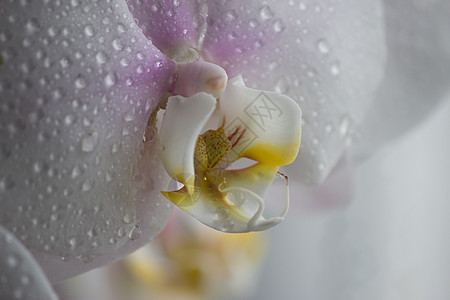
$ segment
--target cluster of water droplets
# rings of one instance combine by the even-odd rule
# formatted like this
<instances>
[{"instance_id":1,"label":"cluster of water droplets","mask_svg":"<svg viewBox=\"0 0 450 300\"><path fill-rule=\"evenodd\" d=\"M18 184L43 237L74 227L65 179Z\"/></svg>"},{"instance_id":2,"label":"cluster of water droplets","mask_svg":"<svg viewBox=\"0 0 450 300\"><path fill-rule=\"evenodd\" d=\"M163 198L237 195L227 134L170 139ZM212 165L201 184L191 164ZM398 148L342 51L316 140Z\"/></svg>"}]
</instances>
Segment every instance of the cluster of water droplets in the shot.
<instances>
[{"instance_id":1,"label":"cluster of water droplets","mask_svg":"<svg viewBox=\"0 0 450 300\"><path fill-rule=\"evenodd\" d=\"M372 23L361 17L361 11L374 12L381 10L377 3L359 3L355 1L351 9L339 2L321 3L308 0L291 0L284 5L278 5L275 0L262 3L244 3L237 1L228 1L226 9L219 4L210 6L208 28L204 43L204 53L208 58L225 67L230 74L243 74L244 79L249 86L259 89L270 89L289 96L298 102L303 112L303 132L302 145L298 161L289 171L300 177L303 182L316 183L322 181L337 162L345 148L357 138L357 127L371 103L373 91L382 75L378 68L364 69L360 67L368 60L383 63L382 49L383 33L382 24ZM379 38L380 43L377 49L364 42L366 36ZM360 27L355 27L355 23L365 25Z\"/></svg>"},{"instance_id":2,"label":"cluster of water droplets","mask_svg":"<svg viewBox=\"0 0 450 300\"><path fill-rule=\"evenodd\" d=\"M3 299L57 299L53 293L50 286L46 280L38 264L34 259L13 235L0 226L0 247L1 251L0 264L0 298Z\"/></svg>"},{"instance_id":3,"label":"cluster of water droplets","mask_svg":"<svg viewBox=\"0 0 450 300\"><path fill-rule=\"evenodd\" d=\"M142 35L125 3L119 5L106 2L85 2L74 0L67 3L56 1L37 2L23 1L7 1L0 11L1 68L0 83L0 134L2 138L0 142L0 223L7 227L27 246L43 252L61 255L66 261L78 256L88 263L96 256L116 248L128 241L139 239L141 229L136 226L135 204L137 189L134 179L141 151L142 132L155 101L150 95L157 95L166 89L167 78L172 72L173 65Z\"/></svg>"}]
</instances>

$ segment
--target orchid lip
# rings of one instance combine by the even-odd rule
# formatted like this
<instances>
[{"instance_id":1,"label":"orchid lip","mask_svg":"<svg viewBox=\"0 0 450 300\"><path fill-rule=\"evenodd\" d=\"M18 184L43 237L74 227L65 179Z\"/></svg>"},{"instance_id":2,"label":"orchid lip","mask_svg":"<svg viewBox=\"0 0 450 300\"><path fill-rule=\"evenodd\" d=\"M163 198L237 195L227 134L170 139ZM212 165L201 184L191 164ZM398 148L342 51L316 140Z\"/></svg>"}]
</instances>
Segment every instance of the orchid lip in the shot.
<instances>
[{"instance_id":1,"label":"orchid lip","mask_svg":"<svg viewBox=\"0 0 450 300\"><path fill-rule=\"evenodd\" d=\"M289 197L287 177L278 172L278 167L293 162L299 150L301 131L300 123L301 111L296 103L288 97L274 92L254 90L246 87L241 76L229 80L225 71L216 64L201 61L180 65L178 71L178 78L173 91L174 96L169 97L160 130L162 148L161 157L167 172L175 180L184 184L179 190L163 191L162 194L180 208L208 226L224 232L244 232L265 230L282 222L289 208ZM263 215L265 209L264 194L278 173L285 178L287 190L285 207L280 215L266 219ZM254 165L241 169L229 169L239 158L248 158L254 161Z\"/></svg>"}]
</instances>

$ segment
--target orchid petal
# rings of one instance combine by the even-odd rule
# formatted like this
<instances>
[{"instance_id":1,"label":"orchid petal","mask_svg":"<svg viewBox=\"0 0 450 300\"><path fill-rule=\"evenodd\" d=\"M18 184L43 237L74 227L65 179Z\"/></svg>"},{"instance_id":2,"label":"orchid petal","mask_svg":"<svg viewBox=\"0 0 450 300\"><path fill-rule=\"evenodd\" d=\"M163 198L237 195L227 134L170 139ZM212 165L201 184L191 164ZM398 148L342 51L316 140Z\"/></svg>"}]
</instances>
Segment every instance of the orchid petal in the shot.
<instances>
[{"instance_id":1,"label":"orchid petal","mask_svg":"<svg viewBox=\"0 0 450 300\"><path fill-rule=\"evenodd\" d=\"M58 299L51 286L44 274L39 265L33 257L21 243L10 232L0 225L0 287L0 299L22 299L26 300L37 299Z\"/></svg>"},{"instance_id":2,"label":"orchid petal","mask_svg":"<svg viewBox=\"0 0 450 300\"><path fill-rule=\"evenodd\" d=\"M199 61L189 64L180 64L177 73L177 80L174 88L172 92L177 95L188 97L192 96L200 92L205 92L212 95L216 98L221 94L222 94L227 84L228 77L224 69L214 64L203 61Z\"/></svg>"},{"instance_id":3,"label":"orchid petal","mask_svg":"<svg viewBox=\"0 0 450 300\"><path fill-rule=\"evenodd\" d=\"M193 187L195 179L194 160L194 152L197 140L204 126L215 109L216 103L216 99L207 93L202 92L188 98L177 96L170 97L168 102L166 111L162 122L160 135L161 139L161 158L167 172L171 177L180 181L187 187L190 192Z\"/></svg>"},{"instance_id":4,"label":"orchid petal","mask_svg":"<svg viewBox=\"0 0 450 300\"><path fill-rule=\"evenodd\" d=\"M276 166L285 165L291 163L296 157L300 146L301 132L301 126L300 122L302 113L299 107L293 100L288 97L275 92L263 91L247 88L243 82L242 77L239 76L230 80L225 91L220 98L220 109L223 113L225 117L225 131L229 138L232 137L231 142L234 143L232 153L235 158L246 157L264 164Z\"/></svg>"},{"instance_id":5,"label":"orchid petal","mask_svg":"<svg viewBox=\"0 0 450 300\"><path fill-rule=\"evenodd\" d=\"M315 1L289 1L285 6L276 1L260 1L245 2L234 0L224 5L220 2L210 0L208 11L208 26L203 50L204 56L225 68L230 78L241 73L249 86L256 89L273 90L287 95L299 103L303 112L303 127L302 150L294 163L288 169L291 178L296 178L305 183L315 183L322 182L337 163L345 149L350 143L356 128L362 121L372 102L375 90L383 75L385 59L383 12L379 1L366 0L362 1L356 0L326 4L319 4Z\"/></svg>"},{"instance_id":6,"label":"orchid petal","mask_svg":"<svg viewBox=\"0 0 450 300\"><path fill-rule=\"evenodd\" d=\"M159 49L169 57L179 62L189 62L197 60L199 57L197 49L201 48L201 41L205 31L207 9L206 5L203 1L183 0L167 0L149 1L127 0L127 3L132 13L145 34L153 43Z\"/></svg>"},{"instance_id":7,"label":"orchid petal","mask_svg":"<svg viewBox=\"0 0 450 300\"><path fill-rule=\"evenodd\" d=\"M366 119L361 127L359 135L360 144L358 150L360 156L366 156L388 141L403 134L420 123L425 118L429 116L432 110L437 109L449 90L450 82L450 39L445 28L450 28L450 2L443 0L439 1L405 1L400 4L392 1L384 1L386 16L387 47L389 51L387 67L384 78L379 87L376 94L376 100L370 109Z\"/></svg>"},{"instance_id":8,"label":"orchid petal","mask_svg":"<svg viewBox=\"0 0 450 300\"><path fill-rule=\"evenodd\" d=\"M207 173L206 178L197 178L194 192L189 192L185 189L173 192L165 192L163 193L169 200L204 224L218 230L228 232L244 232L265 230L280 223L283 219L287 211L287 207L281 215L277 217L266 219L262 215L264 208L264 202L262 199L268 186L271 184L279 167L257 164L247 168L236 170L213 170ZM217 187L214 190L211 186Z\"/></svg>"},{"instance_id":9,"label":"orchid petal","mask_svg":"<svg viewBox=\"0 0 450 300\"><path fill-rule=\"evenodd\" d=\"M118 248L129 242L129 234L141 220L143 211L136 216L135 206L141 207L139 200L147 199L135 178L145 177L145 182L153 181L153 189L161 186L162 177L140 173L138 162L146 158L148 147L143 147L142 136L149 115L156 104L156 100L169 86L175 67L174 63L163 56L145 37L137 26L125 3L121 1L86 3L75 1L60 6L53 2L7 1L0 7L1 49L2 63L0 67L0 158L1 162L0 175L0 223L14 233L25 245L46 257L51 257L66 265L61 272L71 267L71 261L84 263L74 258L81 256L86 263L103 253L118 258ZM149 226L142 231L141 239L147 241L161 230L170 210L164 205L157 209L155 205L147 205L145 218L155 217L160 224ZM140 243L135 243L125 250L130 252ZM61 255L70 262L62 262ZM92 266L88 262L85 270ZM145 189L152 189L150 184Z\"/></svg>"}]
</instances>

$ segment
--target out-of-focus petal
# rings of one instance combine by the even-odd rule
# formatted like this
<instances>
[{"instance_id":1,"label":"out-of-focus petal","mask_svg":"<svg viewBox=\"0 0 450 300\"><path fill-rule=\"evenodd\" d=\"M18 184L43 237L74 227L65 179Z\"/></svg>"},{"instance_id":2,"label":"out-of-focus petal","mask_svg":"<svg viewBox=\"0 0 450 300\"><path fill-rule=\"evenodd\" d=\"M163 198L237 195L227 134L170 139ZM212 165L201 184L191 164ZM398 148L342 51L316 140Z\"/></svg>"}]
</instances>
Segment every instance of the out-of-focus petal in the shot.
<instances>
[{"instance_id":1,"label":"out-of-focus petal","mask_svg":"<svg viewBox=\"0 0 450 300\"><path fill-rule=\"evenodd\" d=\"M41 299L55 300L58 299L41 268L34 258L20 242L10 232L0 225L0 299L22 299L26 300Z\"/></svg>"},{"instance_id":2,"label":"out-of-focus petal","mask_svg":"<svg viewBox=\"0 0 450 300\"><path fill-rule=\"evenodd\" d=\"M104 253L112 255L113 251L129 241L129 234L140 221L136 216L136 200L147 199L136 179L140 175L138 163L146 155L142 137L150 113L154 107L157 98L166 90L175 66L150 43L135 24L126 4L122 1L94 2L71 1L64 6L55 2L5 1L0 7L1 54L4 61L0 68L0 223L11 231L29 248L48 254L66 258L81 257L87 262ZM153 210L156 206L148 205L145 218L155 217L161 223L142 231L142 240L148 240L159 232L167 217L166 206ZM153 174L145 180L153 182L157 189L162 177Z\"/></svg>"},{"instance_id":3,"label":"out-of-focus petal","mask_svg":"<svg viewBox=\"0 0 450 300\"><path fill-rule=\"evenodd\" d=\"M372 102L374 92L382 77L385 64L385 48L383 12L379 1L358 0L320 4L315 1L286 1L244 2L236 0L227 2L225 6L221 1L210 1L208 11L208 26L203 51L205 57L224 67L230 78L241 73L248 86L263 90L273 90L288 95L299 103L302 109L304 121L302 143L302 148L296 162L289 167L289 175L306 183L315 183L323 181L338 161L351 139L356 127L360 124Z\"/></svg>"},{"instance_id":4,"label":"out-of-focus petal","mask_svg":"<svg viewBox=\"0 0 450 300\"><path fill-rule=\"evenodd\" d=\"M207 11L206 1L200 0L154 0L148 1L130 0L126 0L130 10L145 34L153 43L158 48L169 57L177 61L184 62L198 59L198 53L206 26L205 20Z\"/></svg>"},{"instance_id":5,"label":"out-of-focus petal","mask_svg":"<svg viewBox=\"0 0 450 300\"><path fill-rule=\"evenodd\" d=\"M384 0L386 16L386 40L388 51L388 60L384 78L379 87L376 94L376 100L370 110L365 121L362 125L359 136L361 142L358 155L367 156L383 143L404 133L422 121L443 99L450 86L450 39L448 33L450 26L450 2L445 0L429 1L405 1L399 2Z\"/></svg>"},{"instance_id":6,"label":"out-of-focus petal","mask_svg":"<svg viewBox=\"0 0 450 300\"><path fill-rule=\"evenodd\" d=\"M212 96L203 92L188 98L177 96L170 97L168 102L166 111L161 126L161 159L168 174L172 177L182 182L190 192L193 187L195 178L194 165L194 152L198 136L202 131L203 127L215 109L216 103L216 99Z\"/></svg>"}]
</instances>

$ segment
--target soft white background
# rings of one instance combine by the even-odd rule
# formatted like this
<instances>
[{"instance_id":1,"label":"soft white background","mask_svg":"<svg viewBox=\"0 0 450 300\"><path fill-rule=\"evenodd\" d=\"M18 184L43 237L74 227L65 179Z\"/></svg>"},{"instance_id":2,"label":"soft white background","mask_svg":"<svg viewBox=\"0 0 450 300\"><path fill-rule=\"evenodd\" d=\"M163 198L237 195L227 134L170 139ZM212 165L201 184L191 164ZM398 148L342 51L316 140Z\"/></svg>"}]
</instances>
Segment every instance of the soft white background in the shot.
<instances>
[{"instance_id":1,"label":"soft white background","mask_svg":"<svg viewBox=\"0 0 450 300\"><path fill-rule=\"evenodd\" d=\"M379 300L397 300L450 299L450 267L449 260L450 246L449 221L450 203L450 101L446 101L423 123L403 137L391 143L355 168L355 197L346 208L329 212L297 214L291 211L286 221L269 232L271 239L267 260L264 264L257 294L253 299L263 299L348 300L352 299Z\"/></svg>"}]
</instances>

